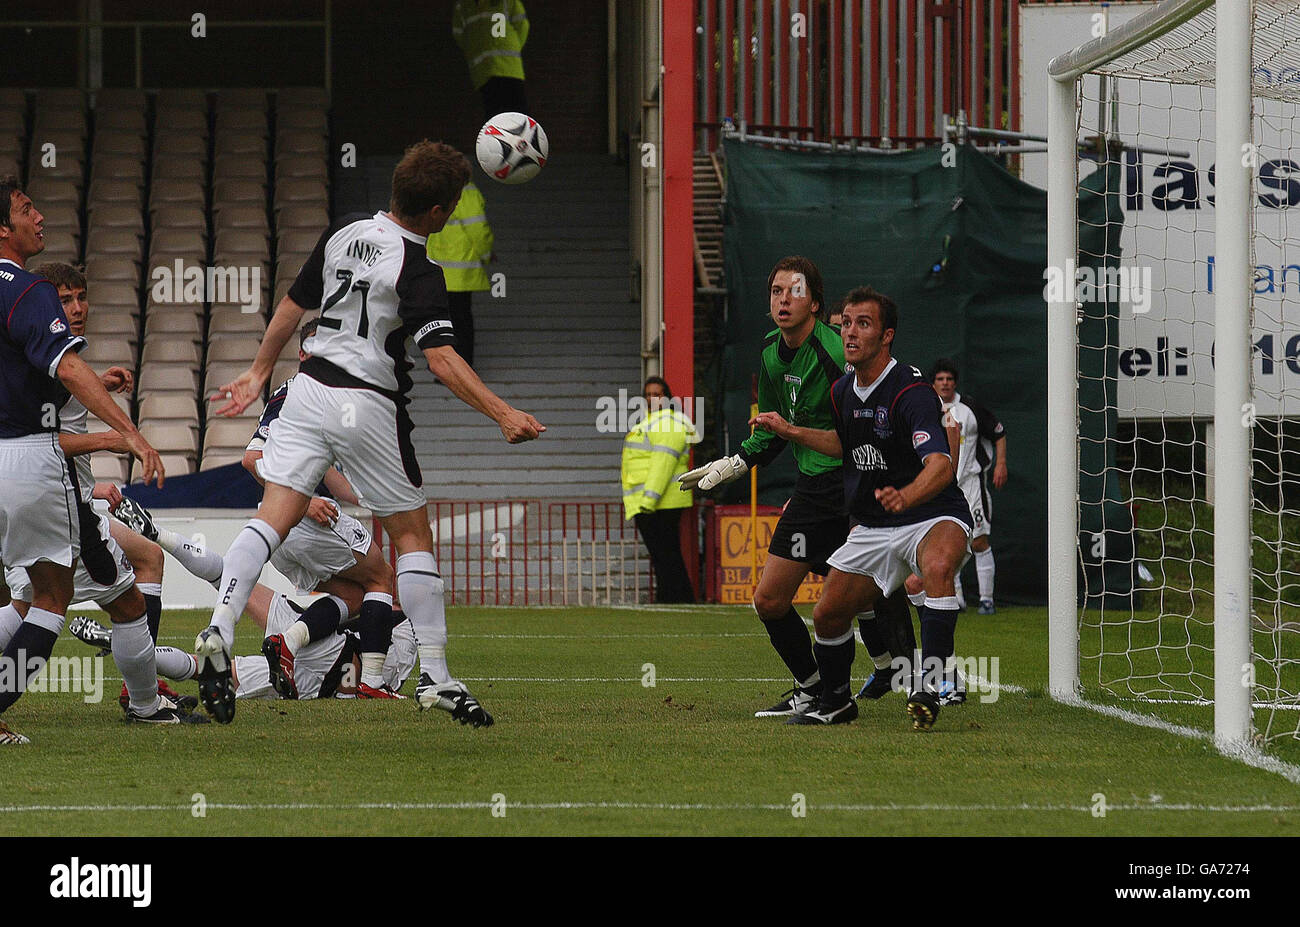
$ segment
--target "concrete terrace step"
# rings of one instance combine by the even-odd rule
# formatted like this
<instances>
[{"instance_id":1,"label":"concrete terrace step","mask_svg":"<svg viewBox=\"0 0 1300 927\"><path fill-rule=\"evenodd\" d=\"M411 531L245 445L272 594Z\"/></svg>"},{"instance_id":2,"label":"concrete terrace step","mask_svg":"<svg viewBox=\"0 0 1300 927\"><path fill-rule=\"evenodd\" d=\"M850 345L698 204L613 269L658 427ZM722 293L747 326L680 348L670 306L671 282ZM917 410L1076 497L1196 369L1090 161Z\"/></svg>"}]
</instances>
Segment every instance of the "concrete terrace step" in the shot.
<instances>
[{"instance_id":1,"label":"concrete terrace step","mask_svg":"<svg viewBox=\"0 0 1300 927\"><path fill-rule=\"evenodd\" d=\"M630 299L629 188L627 170L599 155L568 156L566 152L529 183L511 188L477 178L496 237L497 260L487 271L504 275L507 296L497 299L484 292L475 297L476 371L505 401L534 414L549 427L539 440L513 446L505 443L496 425L435 383L421 362L414 373L411 413L417 425L414 437L429 497L463 500L515 498L618 499L622 435L597 432L598 401L626 389L638 396L640 367L640 305Z\"/></svg>"}]
</instances>

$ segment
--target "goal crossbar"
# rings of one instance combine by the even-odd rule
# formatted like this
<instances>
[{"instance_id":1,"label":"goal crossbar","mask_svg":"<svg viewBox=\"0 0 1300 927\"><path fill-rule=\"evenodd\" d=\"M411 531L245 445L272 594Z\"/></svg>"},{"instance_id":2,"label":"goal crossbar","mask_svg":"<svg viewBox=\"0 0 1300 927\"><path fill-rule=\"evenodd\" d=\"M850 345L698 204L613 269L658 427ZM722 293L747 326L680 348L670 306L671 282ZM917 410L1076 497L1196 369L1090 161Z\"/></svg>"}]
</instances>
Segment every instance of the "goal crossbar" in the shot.
<instances>
[{"instance_id":1,"label":"goal crossbar","mask_svg":"<svg viewBox=\"0 0 1300 927\"><path fill-rule=\"evenodd\" d=\"M1108 33L1054 58L1048 63L1048 72L1052 79L1061 82L1072 82L1084 74L1101 67L1187 22L1214 5L1215 0L1166 0Z\"/></svg>"}]
</instances>

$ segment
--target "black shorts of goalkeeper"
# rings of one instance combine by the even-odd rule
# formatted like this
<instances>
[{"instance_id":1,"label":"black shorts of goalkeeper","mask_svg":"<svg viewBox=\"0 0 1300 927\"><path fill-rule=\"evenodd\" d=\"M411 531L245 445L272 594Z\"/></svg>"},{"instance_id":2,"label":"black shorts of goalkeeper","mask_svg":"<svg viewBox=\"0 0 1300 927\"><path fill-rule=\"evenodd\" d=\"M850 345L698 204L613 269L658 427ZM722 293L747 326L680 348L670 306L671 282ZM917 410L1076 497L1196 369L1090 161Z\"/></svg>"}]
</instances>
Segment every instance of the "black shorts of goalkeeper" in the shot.
<instances>
[{"instance_id":1,"label":"black shorts of goalkeeper","mask_svg":"<svg viewBox=\"0 0 1300 927\"><path fill-rule=\"evenodd\" d=\"M812 476L799 473L792 493L775 528L767 554L808 565L811 573L824 576L830 571L826 559L846 541L849 529L849 520L845 511L842 469L838 468Z\"/></svg>"}]
</instances>

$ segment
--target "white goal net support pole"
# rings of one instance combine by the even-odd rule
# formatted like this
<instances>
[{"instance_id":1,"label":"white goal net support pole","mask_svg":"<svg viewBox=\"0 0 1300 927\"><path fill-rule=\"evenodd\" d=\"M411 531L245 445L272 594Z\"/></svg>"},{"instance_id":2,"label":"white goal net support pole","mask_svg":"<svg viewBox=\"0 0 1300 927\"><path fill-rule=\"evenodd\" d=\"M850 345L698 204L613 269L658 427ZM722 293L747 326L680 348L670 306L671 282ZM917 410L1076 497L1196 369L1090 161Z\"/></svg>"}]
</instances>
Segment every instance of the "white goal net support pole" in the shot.
<instances>
[{"instance_id":1,"label":"white goal net support pole","mask_svg":"<svg viewBox=\"0 0 1300 927\"><path fill-rule=\"evenodd\" d=\"M1251 408L1252 188L1252 0L1217 0L1214 60L1188 62L1175 53L1167 71L1187 82L1208 82L1181 74L1204 65L1215 85L1216 202L1214 212L1214 455L1215 477L1213 562L1214 589L1214 737L1222 750L1248 744L1252 738L1251 555ZM1048 301L1048 467L1049 693L1057 699L1072 700L1079 693L1079 512L1078 304L1074 290L1063 288L1059 298ZM1157 40L1215 6L1214 0L1167 0L1111 32L1053 60L1049 66L1048 268L1073 285L1078 254L1078 136L1081 77ZM1148 69L1143 76L1178 81Z\"/></svg>"},{"instance_id":2,"label":"white goal net support pole","mask_svg":"<svg viewBox=\"0 0 1300 927\"><path fill-rule=\"evenodd\" d=\"M1222 749L1250 742L1252 733L1252 701L1254 681L1251 644L1251 431L1253 416L1246 415L1251 398L1251 315L1252 271L1251 253L1252 135L1252 0L1218 0L1216 7L1216 138L1217 196L1215 218L1216 270L1221 274L1215 296L1215 347L1216 367L1214 417L1215 453L1214 618L1214 666L1215 740Z\"/></svg>"}]
</instances>

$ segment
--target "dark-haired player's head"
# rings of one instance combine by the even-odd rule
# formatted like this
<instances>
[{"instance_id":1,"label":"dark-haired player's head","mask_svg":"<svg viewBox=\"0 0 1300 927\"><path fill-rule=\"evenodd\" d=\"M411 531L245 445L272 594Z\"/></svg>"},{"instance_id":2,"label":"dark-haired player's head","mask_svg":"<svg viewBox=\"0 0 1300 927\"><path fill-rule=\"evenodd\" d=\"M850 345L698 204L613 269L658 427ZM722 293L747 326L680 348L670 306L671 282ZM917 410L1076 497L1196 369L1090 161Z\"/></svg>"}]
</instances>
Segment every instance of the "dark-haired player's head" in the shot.
<instances>
[{"instance_id":1,"label":"dark-haired player's head","mask_svg":"<svg viewBox=\"0 0 1300 927\"><path fill-rule=\"evenodd\" d=\"M889 360L898 323L898 308L891 298L869 286L855 288L845 295L843 302L841 333L845 351L845 360L859 370L872 370Z\"/></svg>"},{"instance_id":2,"label":"dark-haired player's head","mask_svg":"<svg viewBox=\"0 0 1300 927\"><path fill-rule=\"evenodd\" d=\"M948 358L941 358L933 364L931 372L931 381L936 391L945 403L950 403L955 399L958 375L956 363Z\"/></svg>"},{"instance_id":3,"label":"dark-haired player's head","mask_svg":"<svg viewBox=\"0 0 1300 927\"><path fill-rule=\"evenodd\" d=\"M837 327L841 325L844 303L844 299L838 299L832 306L826 320L829 325Z\"/></svg>"},{"instance_id":4,"label":"dark-haired player's head","mask_svg":"<svg viewBox=\"0 0 1300 927\"><path fill-rule=\"evenodd\" d=\"M462 153L450 145L424 140L407 148L393 172L390 210L399 221L419 232L430 234L441 230L454 210L470 174L469 162Z\"/></svg>"},{"instance_id":5,"label":"dark-haired player's head","mask_svg":"<svg viewBox=\"0 0 1300 927\"><path fill-rule=\"evenodd\" d=\"M89 309L86 277L80 269L69 264L61 262L47 262L37 267L35 272L49 280L56 288L68 322L70 333L77 336L84 336Z\"/></svg>"},{"instance_id":6,"label":"dark-haired player's head","mask_svg":"<svg viewBox=\"0 0 1300 927\"><path fill-rule=\"evenodd\" d=\"M305 349L305 342L316 333L318 326L318 318L312 318L301 326L300 333L300 337L299 358L300 362L309 359L310 355Z\"/></svg>"},{"instance_id":7,"label":"dark-haired player's head","mask_svg":"<svg viewBox=\"0 0 1300 927\"><path fill-rule=\"evenodd\" d=\"M44 218L21 188L17 178L12 175L0 178L0 257L11 260L25 268L27 260L44 250L45 245L42 230Z\"/></svg>"},{"instance_id":8,"label":"dark-haired player's head","mask_svg":"<svg viewBox=\"0 0 1300 927\"><path fill-rule=\"evenodd\" d=\"M789 256L778 261L769 275L768 284L771 317L782 331L796 331L805 326L812 326L812 320L824 305L822 277L818 268L811 260L801 256Z\"/></svg>"}]
</instances>

